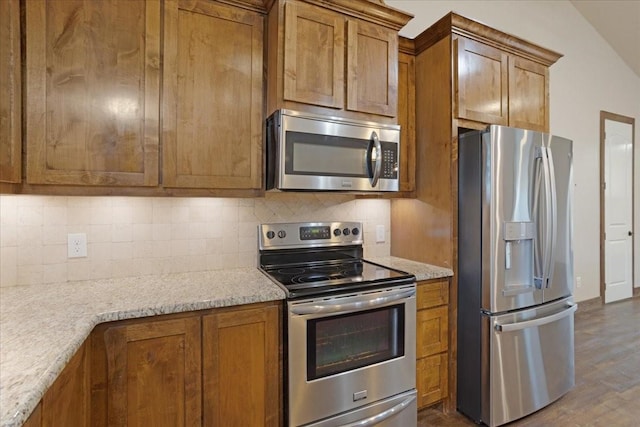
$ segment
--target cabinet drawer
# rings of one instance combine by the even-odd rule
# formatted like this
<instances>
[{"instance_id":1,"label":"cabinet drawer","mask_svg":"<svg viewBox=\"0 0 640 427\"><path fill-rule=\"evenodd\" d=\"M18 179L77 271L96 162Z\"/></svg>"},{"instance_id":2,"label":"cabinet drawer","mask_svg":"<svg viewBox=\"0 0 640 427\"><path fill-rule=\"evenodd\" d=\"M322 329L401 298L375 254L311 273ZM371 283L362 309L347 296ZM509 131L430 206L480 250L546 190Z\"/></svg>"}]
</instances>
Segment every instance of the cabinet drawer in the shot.
<instances>
[{"instance_id":1,"label":"cabinet drawer","mask_svg":"<svg viewBox=\"0 0 640 427\"><path fill-rule=\"evenodd\" d=\"M416 354L417 358L423 357L442 352L448 349L448 306L442 306L436 308L418 311L416 320L417 334L417 343Z\"/></svg>"},{"instance_id":2,"label":"cabinet drawer","mask_svg":"<svg viewBox=\"0 0 640 427\"><path fill-rule=\"evenodd\" d=\"M418 409L437 402L445 398L448 392L448 376L447 353L443 353L419 359L418 358L416 366L417 372L416 378L418 395Z\"/></svg>"},{"instance_id":3,"label":"cabinet drawer","mask_svg":"<svg viewBox=\"0 0 640 427\"><path fill-rule=\"evenodd\" d=\"M449 296L449 283L447 279L442 281L428 282L419 282L417 288L417 310L448 304Z\"/></svg>"}]
</instances>

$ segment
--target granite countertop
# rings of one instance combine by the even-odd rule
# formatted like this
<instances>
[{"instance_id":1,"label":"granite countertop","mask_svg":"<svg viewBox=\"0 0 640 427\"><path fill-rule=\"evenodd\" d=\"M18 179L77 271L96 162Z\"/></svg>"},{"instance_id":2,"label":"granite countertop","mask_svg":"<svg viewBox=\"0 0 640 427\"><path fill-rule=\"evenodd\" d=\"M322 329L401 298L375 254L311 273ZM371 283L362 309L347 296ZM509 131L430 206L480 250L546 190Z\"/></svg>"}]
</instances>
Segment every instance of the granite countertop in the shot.
<instances>
[{"instance_id":1,"label":"granite countertop","mask_svg":"<svg viewBox=\"0 0 640 427\"><path fill-rule=\"evenodd\" d=\"M110 321L285 299L284 292L255 268L238 269L74 282L33 286L19 286L0 289L0 427L17 427L22 425L70 359L97 324Z\"/></svg>"},{"instance_id":2,"label":"granite countertop","mask_svg":"<svg viewBox=\"0 0 640 427\"><path fill-rule=\"evenodd\" d=\"M378 258L367 258L367 260L386 266L399 270L414 274L417 281L449 277L453 276L453 270L448 268L435 266L418 262L396 257L382 257Z\"/></svg>"},{"instance_id":3,"label":"granite countertop","mask_svg":"<svg viewBox=\"0 0 640 427\"><path fill-rule=\"evenodd\" d=\"M283 291L255 268L238 269L86 281L30 286L0 288L0 427L18 427L22 425L67 363L97 324L111 321L278 300L286 298ZM417 281L452 276L453 270L393 257L382 257L368 260L393 268L415 274Z\"/></svg>"}]
</instances>

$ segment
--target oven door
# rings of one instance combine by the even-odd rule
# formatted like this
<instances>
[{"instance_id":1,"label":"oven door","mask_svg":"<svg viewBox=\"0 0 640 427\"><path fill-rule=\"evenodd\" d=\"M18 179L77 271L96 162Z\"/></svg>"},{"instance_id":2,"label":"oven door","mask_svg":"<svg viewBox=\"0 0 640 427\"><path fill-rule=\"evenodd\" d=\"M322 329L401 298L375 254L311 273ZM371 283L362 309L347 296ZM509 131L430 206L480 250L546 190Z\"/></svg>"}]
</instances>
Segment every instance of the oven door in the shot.
<instances>
[{"instance_id":1,"label":"oven door","mask_svg":"<svg viewBox=\"0 0 640 427\"><path fill-rule=\"evenodd\" d=\"M362 407L414 389L415 383L416 352L415 348L416 316L415 284L348 295L288 302L288 417L290 426L299 426Z\"/></svg>"}]
</instances>

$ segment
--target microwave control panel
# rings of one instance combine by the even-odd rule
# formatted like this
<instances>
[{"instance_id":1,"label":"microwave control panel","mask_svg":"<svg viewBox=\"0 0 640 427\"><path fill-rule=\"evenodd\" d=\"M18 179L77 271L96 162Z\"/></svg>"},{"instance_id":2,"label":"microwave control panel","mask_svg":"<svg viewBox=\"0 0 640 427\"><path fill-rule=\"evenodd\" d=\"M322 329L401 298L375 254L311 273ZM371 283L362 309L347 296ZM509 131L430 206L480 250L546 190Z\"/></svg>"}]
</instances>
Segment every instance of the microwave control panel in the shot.
<instances>
[{"instance_id":1,"label":"microwave control panel","mask_svg":"<svg viewBox=\"0 0 640 427\"><path fill-rule=\"evenodd\" d=\"M397 144L381 141L382 155L382 169L380 178L387 179L398 179L398 167L397 148Z\"/></svg>"}]
</instances>

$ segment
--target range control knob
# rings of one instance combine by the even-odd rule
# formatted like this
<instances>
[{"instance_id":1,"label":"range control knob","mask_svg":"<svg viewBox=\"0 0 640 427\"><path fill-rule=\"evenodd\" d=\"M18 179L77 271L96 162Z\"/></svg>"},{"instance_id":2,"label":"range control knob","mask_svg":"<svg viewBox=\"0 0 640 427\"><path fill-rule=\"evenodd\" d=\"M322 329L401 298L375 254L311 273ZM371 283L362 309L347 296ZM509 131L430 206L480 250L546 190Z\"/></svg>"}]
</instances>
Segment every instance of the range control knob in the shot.
<instances>
[{"instance_id":1,"label":"range control knob","mask_svg":"<svg viewBox=\"0 0 640 427\"><path fill-rule=\"evenodd\" d=\"M278 230L278 237L281 238L285 238L286 236L286 232L284 230L280 230L279 232Z\"/></svg>"},{"instance_id":2,"label":"range control knob","mask_svg":"<svg viewBox=\"0 0 640 427\"><path fill-rule=\"evenodd\" d=\"M342 233L343 232L339 229L334 229L333 234L337 237L341 235Z\"/></svg>"},{"instance_id":3,"label":"range control knob","mask_svg":"<svg viewBox=\"0 0 640 427\"><path fill-rule=\"evenodd\" d=\"M274 231L269 230L271 231L267 231L266 235L268 239L272 239L276 236L275 235Z\"/></svg>"},{"instance_id":4,"label":"range control knob","mask_svg":"<svg viewBox=\"0 0 640 427\"><path fill-rule=\"evenodd\" d=\"M350 234L350 230L348 228L344 228L343 230L343 234L346 236L348 236Z\"/></svg>"},{"instance_id":5,"label":"range control knob","mask_svg":"<svg viewBox=\"0 0 640 427\"><path fill-rule=\"evenodd\" d=\"M354 236L357 236L360 232L361 231L357 228L353 228L351 231Z\"/></svg>"}]
</instances>

